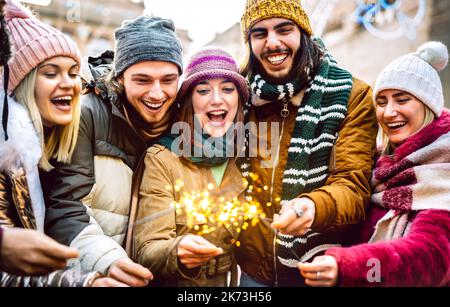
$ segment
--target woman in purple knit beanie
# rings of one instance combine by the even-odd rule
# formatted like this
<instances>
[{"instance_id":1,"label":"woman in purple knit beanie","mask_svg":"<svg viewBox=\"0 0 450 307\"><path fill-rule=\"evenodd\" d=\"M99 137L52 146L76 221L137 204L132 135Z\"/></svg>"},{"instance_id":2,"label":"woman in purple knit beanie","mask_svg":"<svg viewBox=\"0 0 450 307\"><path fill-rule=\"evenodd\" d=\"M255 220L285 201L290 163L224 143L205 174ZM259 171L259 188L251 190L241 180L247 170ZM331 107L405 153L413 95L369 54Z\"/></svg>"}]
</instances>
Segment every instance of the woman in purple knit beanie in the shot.
<instances>
[{"instance_id":1,"label":"woman in purple knit beanie","mask_svg":"<svg viewBox=\"0 0 450 307\"><path fill-rule=\"evenodd\" d=\"M450 282L450 112L444 108L444 99L441 81L437 72L444 69L448 62L448 51L446 46L438 42L428 42L420 47L416 53L412 53L399 58L385 68L379 76L374 87L374 96L377 118L381 128L381 155L377 162L373 172L371 206L367 219L363 226L363 241L367 243L345 248L335 248L328 250L324 256L317 257L310 263L299 263L298 268L310 286L448 286Z\"/></svg>"},{"instance_id":2,"label":"woman in purple knit beanie","mask_svg":"<svg viewBox=\"0 0 450 307\"><path fill-rule=\"evenodd\" d=\"M241 150L236 137L243 134L237 129L243 121L243 104L250 98L246 80L239 74L236 62L228 52L218 48L210 47L201 50L192 56L185 72L185 79L176 98L180 108L177 119L170 132L161 137L147 152L145 159L145 168L139 194L139 201L134 239L134 253L138 262L151 270L155 275L155 279L160 285L189 287L194 286L235 286L238 282L238 269L233 253L239 231L247 227L244 219L239 219L238 214L242 217L247 213L234 211L241 206L235 204L245 202L243 178L235 163L235 157Z\"/></svg>"}]
</instances>

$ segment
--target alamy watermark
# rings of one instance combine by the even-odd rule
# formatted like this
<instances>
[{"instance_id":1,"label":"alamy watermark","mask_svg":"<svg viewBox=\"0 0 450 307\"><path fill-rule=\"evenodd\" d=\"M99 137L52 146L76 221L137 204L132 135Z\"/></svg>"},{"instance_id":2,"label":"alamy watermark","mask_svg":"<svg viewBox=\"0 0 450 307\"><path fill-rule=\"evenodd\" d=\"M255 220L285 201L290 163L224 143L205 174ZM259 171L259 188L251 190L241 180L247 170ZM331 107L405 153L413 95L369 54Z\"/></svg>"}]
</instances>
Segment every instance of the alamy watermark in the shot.
<instances>
[{"instance_id":1,"label":"alamy watermark","mask_svg":"<svg viewBox=\"0 0 450 307\"><path fill-rule=\"evenodd\" d=\"M207 135L206 131L202 129L199 122L195 120L193 132L188 123L184 122L177 122L172 125L171 133L178 136L173 141L170 150L179 157L195 158L208 157L247 158L261 158L261 168L270 168L274 167L275 160L280 141L280 123L276 122L261 122L257 124L253 122L245 123L233 123L226 133L223 137L212 137Z\"/></svg>"},{"instance_id":2,"label":"alamy watermark","mask_svg":"<svg viewBox=\"0 0 450 307\"><path fill-rule=\"evenodd\" d=\"M68 9L66 14L66 18L68 22L75 23L80 23L81 21L81 1L79 0L69 0L66 2L66 6Z\"/></svg>"},{"instance_id":3,"label":"alamy watermark","mask_svg":"<svg viewBox=\"0 0 450 307\"><path fill-rule=\"evenodd\" d=\"M381 283L381 263L379 259L375 258L372 258L367 261L367 265L365 266L370 267L370 268L366 275L367 281L370 283Z\"/></svg>"}]
</instances>

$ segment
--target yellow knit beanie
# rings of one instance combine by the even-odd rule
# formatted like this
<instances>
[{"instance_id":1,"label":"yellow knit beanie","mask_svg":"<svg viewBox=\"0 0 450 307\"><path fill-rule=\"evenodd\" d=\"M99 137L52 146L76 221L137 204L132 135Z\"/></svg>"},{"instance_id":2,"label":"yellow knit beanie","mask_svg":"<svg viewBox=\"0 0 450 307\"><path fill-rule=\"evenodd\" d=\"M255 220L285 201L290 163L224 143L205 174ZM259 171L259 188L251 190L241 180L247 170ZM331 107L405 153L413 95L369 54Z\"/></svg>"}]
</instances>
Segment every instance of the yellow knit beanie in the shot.
<instances>
[{"instance_id":1,"label":"yellow knit beanie","mask_svg":"<svg viewBox=\"0 0 450 307\"><path fill-rule=\"evenodd\" d=\"M313 32L311 28L309 18L301 5L300 0L246 0L246 8L241 20L241 26L245 43L247 42L249 37L249 32L253 25L262 20L270 18L285 18L293 21L310 36L312 36Z\"/></svg>"}]
</instances>

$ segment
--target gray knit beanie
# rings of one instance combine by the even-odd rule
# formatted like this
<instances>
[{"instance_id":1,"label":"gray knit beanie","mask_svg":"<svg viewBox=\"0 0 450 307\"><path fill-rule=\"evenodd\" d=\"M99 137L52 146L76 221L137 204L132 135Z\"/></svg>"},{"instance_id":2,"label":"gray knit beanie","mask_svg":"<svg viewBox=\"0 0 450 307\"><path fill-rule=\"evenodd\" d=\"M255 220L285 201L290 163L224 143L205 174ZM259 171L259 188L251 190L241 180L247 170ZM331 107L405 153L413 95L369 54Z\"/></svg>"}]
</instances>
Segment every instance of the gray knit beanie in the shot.
<instances>
[{"instance_id":1,"label":"gray knit beanie","mask_svg":"<svg viewBox=\"0 0 450 307\"><path fill-rule=\"evenodd\" d=\"M116 44L114 69L115 67L115 77L119 76L129 67L139 62L146 61L163 61L173 63L177 65L181 74L183 70L182 57L182 46L175 32L175 27L173 21L157 17L141 16L131 21L124 21L121 27L116 30L115 35Z\"/></svg>"}]
</instances>

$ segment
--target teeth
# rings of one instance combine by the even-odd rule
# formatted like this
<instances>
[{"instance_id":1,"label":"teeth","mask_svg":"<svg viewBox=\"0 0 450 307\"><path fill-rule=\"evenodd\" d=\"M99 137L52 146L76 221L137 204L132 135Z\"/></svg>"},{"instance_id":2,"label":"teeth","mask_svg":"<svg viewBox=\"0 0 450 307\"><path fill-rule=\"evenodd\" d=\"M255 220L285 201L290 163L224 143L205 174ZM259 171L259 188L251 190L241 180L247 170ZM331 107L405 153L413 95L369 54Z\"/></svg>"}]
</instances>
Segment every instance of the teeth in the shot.
<instances>
[{"instance_id":1,"label":"teeth","mask_svg":"<svg viewBox=\"0 0 450 307\"><path fill-rule=\"evenodd\" d=\"M220 111L213 111L209 112L210 114L215 115L222 115L226 113L226 111L222 110L218 110Z\"/></svg>"},{"instance_id":2,"label":"teeth","mask_svg":"<svg viewBox=\"0 0 450 307\"><path fill-rule=\"evenodd\" d=\"M388 124L386 125L390 128L397 128L403 126L407 124L407 122L397 122L399 123L394 123Z\"/></svg>"},{"instance_id":3,"label":"teeth","mask_svg":"<svg viewBox=\"0 0 450 307\"><path fill-rule=\"evenodd\" d=\"M268 60L271 64L276 65L281 64L287 57L287 55L278 55L276 56L271 56L267 57Z\"/></svg>"},{"instance_id":4,"label":"teeth","mask_svg":"<svg viewBox=\"0 0 450 307\"><path fill-rule=\"evenodd\" d=\"M143 101L146 105L147 106L151 108L156 109L160 108L164 103L164 102L159 103L157 104L151 103L147 101Z\"/></svg>"},{"instance_id":5,"label":"teeth","mask_svg":"<svg viewBox=\"0 0 450 307\"><path fill-rule=\"evenodd\" d=\"M63 101L72 100L72 96L63 96L61 97L54 98L51 100L56 101Z\"/></svg>"}]
</instances>

